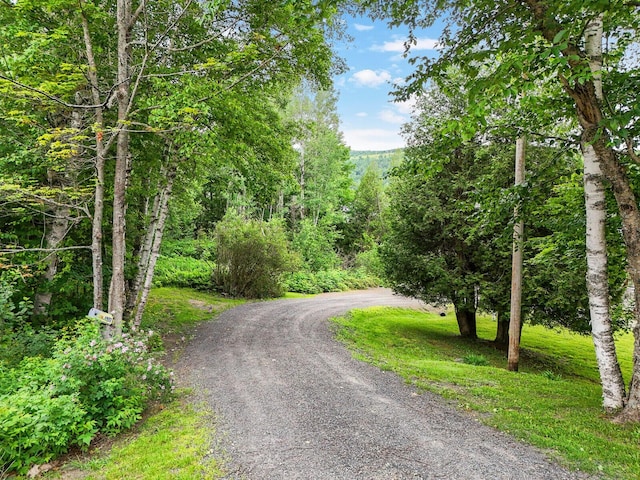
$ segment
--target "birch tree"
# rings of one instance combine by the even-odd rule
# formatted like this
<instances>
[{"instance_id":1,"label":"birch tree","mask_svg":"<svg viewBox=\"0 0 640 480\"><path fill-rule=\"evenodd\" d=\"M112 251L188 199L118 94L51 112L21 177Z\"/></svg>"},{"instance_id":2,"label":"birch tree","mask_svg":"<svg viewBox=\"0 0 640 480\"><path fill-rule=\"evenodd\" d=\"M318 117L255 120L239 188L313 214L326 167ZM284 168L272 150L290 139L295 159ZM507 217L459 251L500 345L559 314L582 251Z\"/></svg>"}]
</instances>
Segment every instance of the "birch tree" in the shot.
<instances>
[{"instance_id":1,"label":"birch tree","mask_svg":"<svg viewBox=\"0 0 640 480\"><path fill-rule=\"evenodd\" d=\"M640 114L640 107L624 92L635 88L633 79L637 77L637 65L623 61L640 30L640 18L637 5L623 1L603 2L593 1L507 0L496 3L482 0L467 3L454 0L429 4L409 0L387 3L372 2L374 15L390 18L396 23L405 23L413 27L431 25L438 18L447 16L449 25L441 39L441 56L439 60L420 59L404 95L419 90L428 78L437 78L439 73L454 63L474 79L471 89L475 92L479 110L490 107L491 99L518 94L523 85L538 79L549 79L562 87L563 95L555 105L560 116L573 116L582 131L581 144L597 163L610 186L618 207L626 249L629 274L635 288L634 359L633 373L620 418L638 421L640 417L640 290L640 214L628 167L628 160L637 161L637 119ZM605 53L604 100L599 99L596 87L600 74L587 50L584 31L601 17L610 49ZM608 410L620 407L619 400L612 400L604 405ZM496 51L501 53L501 62L486 63L495 59ZM607 96L607 90L614 94L610 100ZM406 48L412 46L410 37ZM598 171L588 170L590 176Z\"/></svg>"}]
</instances>

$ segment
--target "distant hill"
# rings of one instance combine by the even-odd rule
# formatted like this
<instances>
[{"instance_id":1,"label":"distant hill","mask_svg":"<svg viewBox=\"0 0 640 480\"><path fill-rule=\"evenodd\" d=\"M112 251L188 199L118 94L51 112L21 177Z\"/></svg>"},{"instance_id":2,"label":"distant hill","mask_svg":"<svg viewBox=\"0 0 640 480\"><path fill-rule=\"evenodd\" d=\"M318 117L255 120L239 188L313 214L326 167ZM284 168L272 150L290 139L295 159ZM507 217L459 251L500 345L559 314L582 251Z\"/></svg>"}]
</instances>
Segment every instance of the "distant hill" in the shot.
<instances>
[{"instance_id":1,"label":"distant hill","mask_svg":"<svg viewBox=\"0 0 640 480\"><path fill-rule=\"evenodd\" d=\"M377 151L351 151L351 160L355 167L353 175L355 183L358 184L369 164L374 163L376 164L384 179L391 167L399 164L403 157L404 153L404 149L393 149L395 150Z\"/></svg>"}]
</instances>

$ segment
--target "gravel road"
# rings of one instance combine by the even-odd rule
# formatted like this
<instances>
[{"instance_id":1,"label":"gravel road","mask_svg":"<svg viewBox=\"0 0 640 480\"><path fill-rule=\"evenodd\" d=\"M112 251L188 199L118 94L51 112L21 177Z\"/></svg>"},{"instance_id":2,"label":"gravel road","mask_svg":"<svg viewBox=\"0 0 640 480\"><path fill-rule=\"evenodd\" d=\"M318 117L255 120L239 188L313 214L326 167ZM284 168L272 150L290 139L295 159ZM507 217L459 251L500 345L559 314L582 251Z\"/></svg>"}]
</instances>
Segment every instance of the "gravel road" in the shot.
<instances>
[{"instance_id":1,"label":"gravel road","mask_svg":"<svg viewBox=\"0 0 640 480\"><path fill-rule=\"evenodd\" d=\"M348 351L333 338L327 319L344 313L350 309L375 305L420 306L417 302L393 295L384 288L364 292L322 295L312 298L251 303L226 311L214 321L201 325L177 367L182 382L193 387L218 415L218 449L228 456L229 479L329 479L480 479L573 479L587 477L563 469L547 460L543 454L458 412L435 395L417 392L393 374L353 359Z\"/></svg>"}]
</instances>

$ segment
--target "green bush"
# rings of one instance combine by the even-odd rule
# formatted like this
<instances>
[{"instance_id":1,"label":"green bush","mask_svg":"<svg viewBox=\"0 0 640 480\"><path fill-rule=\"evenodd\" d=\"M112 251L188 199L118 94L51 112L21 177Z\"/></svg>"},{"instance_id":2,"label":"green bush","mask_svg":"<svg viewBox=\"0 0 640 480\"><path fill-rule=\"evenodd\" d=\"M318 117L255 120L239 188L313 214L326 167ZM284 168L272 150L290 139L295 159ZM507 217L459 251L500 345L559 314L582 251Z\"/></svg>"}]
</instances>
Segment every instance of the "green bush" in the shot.
<instances>
[{"instance_id":1,"label":"green bush","mask_svg":"<svg viewBox=\"0 0 640 480\"><path fill-rule=\"evenodd\" d=\"M469 353L463 357L462 361L466 364L474 365L479 366L488 366L489 363L487 359L484 355L480 354Z\"/></svg>"},{"instance_id":2,"label":"green bush","mask_svg":"<svg viewBox=\"0 0 640 480\"><path fill-rule=\"evenodd\" d=\"M116 341L103 341L96 323L84 323L79 326L76 335L60 339L55 345L52 358L26 358L15 368L0 367L0 470L10 468L23 474L31 463L43 463L64 452L72 445L88 446L97 432L113 435L132 426L139 420L144 409L153 400L167 400L173 389L170 373L148 353L146 337L125 335Z\"/></svg>"},{"instance_id":3,"label":"green bush","mask_svg":"<svg viewBox=\"0 0 640 480\"><path fill-rule=\"evenodd\" d=\"M197 239L164 240L162 244L162 255L166 257L189 257L198 260L204 260L213 261L215 250L215 242L214 240L203 235L199 235Z\"/></svg>"},{"instance_id":4,"label":"green bush","mask_svg":"<svg viewBox=\"0 0 640 480\"><path fill-rule=\"evenodd\" d=\"M384 269L381 258L380 258L377 245L370 249L356 254L355 265L357 269L363 269L368 275L380 278L383 278L384 274Z\"/></svg>"},{"instance_id":5,"label":"green bush","mask_svg":"<svg viewBox=\"0 0 640 480\"><path fill-rule=\"evenodd\" d=\"M94 422L90 420L78 400L78 395L57 395L53 389L44 386L35 391L25 386L10 396L8 403L4 398L0 399L0 442L1 452L0 459L6 464L2 467L22 472L26 471L31 464L47 462L56 456L66 452L71 445L87 447L96 433Z\"/></svg>"},{"instance_id":6,"label":"green bush","mask_svg":"<svg viewBox=\"0 0 640 480\"><path fill-rule=\"evenodd\" d=\"M331 226L316 225L309 219L305 219L301 222L300 229L293 237L293 247L301 256L306 266L310 271L315 272L330 270L334 269L340 264L340 260L334 249L336 238L335 227Z\"/></svg>"},{"instance_id":7,"label":"green bush","mask_svg":"<svg viewBox=\"0 0 640 480\"><path fill-rule=\"evenodd\" d=\"M178 256L173 256L169 257L161 256L158 260L156 266L153 279L153 283L155 287L178 287L193 288L203 290L211 289L212 285L212 277L214 268L213 264L206 260L201 260L186 256L182 257Z\"/></svg>"},{"instance_id":8,"label":"green bush","mask_svg":"<svg viewBox=\"0 0 640 480\"><path fill-rule=\"evenodd\" d=\"M284 281L284 286L287 291L292 292L308 294L313 294L325 292L333 292L350 290L363 289L379 286L380 282L377 277L369 275L364 269L348 270L337 270L332 270L316 272L300 271L287 275Z\"/></svg>"},{"instance_id":9,"label":"green bush","mask_svg":"<svg viewBox=\"0 0 640 480\"><path fill-rule=\"evenodd\" d=\"M217 263L214 272L214 281L222 291L235 297L258 298L278 297L284 293L281 278L284 272L295 270L297 257L290 252L283 225L275 221L268 222L246 219L230 212L216 225Z\"/></svg>"}]
</instances>

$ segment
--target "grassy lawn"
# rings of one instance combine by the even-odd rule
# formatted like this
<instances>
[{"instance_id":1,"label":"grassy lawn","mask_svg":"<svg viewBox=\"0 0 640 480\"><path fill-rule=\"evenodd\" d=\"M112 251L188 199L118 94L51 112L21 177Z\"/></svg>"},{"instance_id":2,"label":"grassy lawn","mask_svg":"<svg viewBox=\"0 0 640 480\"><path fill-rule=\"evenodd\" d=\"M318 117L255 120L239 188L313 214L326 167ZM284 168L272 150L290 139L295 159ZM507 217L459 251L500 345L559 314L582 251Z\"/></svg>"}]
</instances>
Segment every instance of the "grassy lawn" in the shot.
<instances>
[{"instance_id":1,"label":"grassy lawn","mask_svg":"<svg viewBox=\"0 0 640 480\"><path fill-rule=\"evenodd\" d=\"M437 393L486 423L548 451L551 456L569 468L578 469L616 479L640 479L640 425L615 425L601 411L601 394L593 346L590 338L565 331L526 325L523 330L520 373L507 372L506 367L506 353L496 350L489 342L464 340L457 335L457 324L452 313L445 316L395 308L372 308L353 312L346 317L336 319L339 338L350 346L356 357L370 362L382 369L394 371L419 388ZM625 378L629 378L631 369L632 335L620 335L617 345ZM495 323L487 316L478 320L478 336L490 340L495 336Z\"/></svg>"},{"instance_id":2,"label":"grassy lawn","mask_svg":"<svg viewBox=\"0 0 640 480\"><path fill-rule=\"evenodd\" d=\"M133 433L123 437L110 448L109 452L103 455L96 455L90 460L68 466L75 469L75 478L83 478L87 480L118 480L122 479L151 480L162 480L181 479L185 480L222 478L223 473L218 462L211 455L210 446L212 435L210 414L194 409L184 397L169 405L158 413L151 416ZM66 476L73 470L67 469Z\"/></svg>"},{"instance_id":3,"label":"grassy lawn","mask_svg":"<svg viewBox=\"0 0 640 480\"><path fill-rule=\"evenodd\" d=\"M223 478L221 462L210 449L214 423L211 413L193 407L189 402L187 393L181 391L177 400L166 406L160 406L132 431L119 437L107 448L97 447L80 460L69 462L58 470L47 473L44 478L58 479L113 480L129 479L142 480L182 479L186 480ZM185 288L158 288L152 290L141 326L145 330L154 330L162 335L163 343L154 347L166 351L169 364L177 359L194 326L201 322L212 319L221 312L244 302Z\"/></svg>"}]
</instances>

